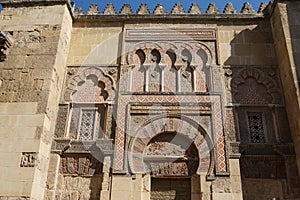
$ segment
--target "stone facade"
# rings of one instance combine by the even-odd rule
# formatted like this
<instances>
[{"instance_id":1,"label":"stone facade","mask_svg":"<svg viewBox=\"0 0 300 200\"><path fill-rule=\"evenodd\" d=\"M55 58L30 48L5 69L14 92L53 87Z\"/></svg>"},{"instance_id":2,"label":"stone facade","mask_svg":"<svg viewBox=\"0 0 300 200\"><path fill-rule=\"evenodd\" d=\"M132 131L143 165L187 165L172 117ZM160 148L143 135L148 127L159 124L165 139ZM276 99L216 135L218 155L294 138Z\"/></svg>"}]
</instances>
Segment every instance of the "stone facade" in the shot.
<instances>
[{"instance_id":1,"label":"stone facade","mask_svg":"<svg viewBox=\"0 0 300 200\"><path fill-rule=\"evenodd\" d=\"M151 11L146 4L142 4L135 13L129 4L125 4L118 13L112 4L108 4L101 13L97 4L92 4L86 13L66 0L0 0L3 8L0 14L0 128L0 199L63 200L67 199L136 200L177 199L205 200L300 199L300 115L299 80L300 50L299 41L300 1L278 0L269 4L263 3L256 12L248 2L239 11L229 2L222 11L211 2L205 12L194 2L187 13L180 3L175 3L169 14L160 3Z\"/></svg>"}]
</instances>

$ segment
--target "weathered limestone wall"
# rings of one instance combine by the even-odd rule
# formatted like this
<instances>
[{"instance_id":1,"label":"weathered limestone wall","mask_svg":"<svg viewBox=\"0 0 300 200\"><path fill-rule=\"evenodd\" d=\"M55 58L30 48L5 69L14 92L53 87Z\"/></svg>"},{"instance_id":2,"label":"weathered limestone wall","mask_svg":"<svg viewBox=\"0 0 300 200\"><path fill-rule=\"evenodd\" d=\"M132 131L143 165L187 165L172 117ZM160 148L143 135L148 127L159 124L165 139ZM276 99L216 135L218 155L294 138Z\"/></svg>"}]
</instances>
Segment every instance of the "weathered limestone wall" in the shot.
<instances>
[{"instance_id":1,"label":"weathered limestone wall","mask_svg":"<svg viewBox=\"0 0 300 200\"><path fill-rule=\"evenodd\" d=\"M253 20L249 20L244 22L239 23L229 22L220 22L218 25L218 34L219 52L220 64L226 66L259 65L268 66L277 65L277 62L275 58L275 54L273 42L273 38L269 36L272 35L272 30L268 20L266 19L257 19Z\"/></svg>"},{"instance_id":2,"label":"weathered limestone wall","mask_svg":"<svg viewBox=\"0 0 300 200\"><path fill-rule=\"evenodd\" d=\"M76 22L72 31L72 36L69 56L68 57L68 66L76 66L94 64L102 65L106 65L117 64L117 60L119 52L120 46L120 42L122 38L122 23L100 23Z\"/></svg>"},{"instance_id":3,"label":"weathered limestone wall","mask_svg":"<svg viewBox=\"0 0 300 200\"><path fill-rule=\"evenodd\" d=\"M133 177L117 176L117 175L112 177L111 194L111 200L116 200L120 199L129 200L146 200L150 199L150 176L148 175L143 176L141 175L136 175Z\"/></svg>"},{"instance_id":4,"label":"weathered limestone wall","mask_svg":"<svg viewBox=\"0 0 300 200\"><path fill-rule=\"evenodd\" d=\"M0 68L1 92L0 96L1 106L1 129L1 157L2 161L0 165L1 174L0 185L0 196L5 197L26 197L32 199L43 199L49 161L51 143L56 119L59 95L60 96L71 34L72 19L66 2L62 1L51 4L46 4L42 1L29 5L19 1L14 1L14 6L8 1L2 1L3 9L0 15L1 23L0 27L1 31L9 31L13 36L13 44L9 51L6 61L0 63Z\"/></svg>"},{"instance_id":5,"label":"weathered limestone wall","mask_svg":"<svg viewBox=\"0 0 300 200\"><path fill-rule=\"evenodd\" d=\"M286 104L290 127L294 143L296 154L298 166L298 171L300 174L300 108L299 101L300 103L299 90L299 82L300 72L299 68L300 62L300 48L299 44L300 40L299 30L300 26L300 2L296 1L287 1L283 2L276 2L271 19L272 27L273 29L274 41L277 54L277 59L280 67L282 84L283 85Z\"/></svg>"}]
</instances>

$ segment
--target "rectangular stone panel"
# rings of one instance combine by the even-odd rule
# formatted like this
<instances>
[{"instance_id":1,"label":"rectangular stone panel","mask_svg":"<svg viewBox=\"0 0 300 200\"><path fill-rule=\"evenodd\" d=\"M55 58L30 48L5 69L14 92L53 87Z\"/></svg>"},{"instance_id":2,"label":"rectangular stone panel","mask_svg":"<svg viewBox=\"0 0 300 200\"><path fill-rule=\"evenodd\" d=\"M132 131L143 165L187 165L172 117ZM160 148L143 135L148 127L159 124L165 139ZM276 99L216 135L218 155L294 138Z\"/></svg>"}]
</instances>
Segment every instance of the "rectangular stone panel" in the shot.
<instances>
[{"instance_id":1,"label":"rectangular stone panel","mask_svg":"<svg viewBox=\"0 0 300 200\"><path fill-rule=\"evenodd\" d=\"M211 28L203 29L191 29L185 28L187 29L127 29L125 33L125 39L126 41L153 40L205 40L216 40L216 30Z\"/></svg>"}]
</instances>

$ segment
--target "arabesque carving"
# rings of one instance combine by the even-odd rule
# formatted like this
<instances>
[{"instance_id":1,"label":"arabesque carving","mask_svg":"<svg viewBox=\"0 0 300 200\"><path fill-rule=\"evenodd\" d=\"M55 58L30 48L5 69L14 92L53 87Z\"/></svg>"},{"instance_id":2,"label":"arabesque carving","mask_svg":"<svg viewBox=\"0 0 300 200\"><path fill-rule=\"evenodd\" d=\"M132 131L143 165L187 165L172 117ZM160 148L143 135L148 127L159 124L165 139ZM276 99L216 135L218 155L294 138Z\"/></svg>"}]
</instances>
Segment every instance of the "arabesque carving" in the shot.
<instances>
[{"instance_id":1,"label":"arabesque carving","mask_svg":"<svg viewBox=\"0 0 300 200\"><path fill-rule=\"evenodd\" d=\"M232 77L231 84L231 90L233 98L233 102L237 103L248 104L277 104L281 103L281 96L278 87L276 83L271 77L256 69L252 68L253 69L244 69L239 72Z\"/></svg>"}]
</instances>

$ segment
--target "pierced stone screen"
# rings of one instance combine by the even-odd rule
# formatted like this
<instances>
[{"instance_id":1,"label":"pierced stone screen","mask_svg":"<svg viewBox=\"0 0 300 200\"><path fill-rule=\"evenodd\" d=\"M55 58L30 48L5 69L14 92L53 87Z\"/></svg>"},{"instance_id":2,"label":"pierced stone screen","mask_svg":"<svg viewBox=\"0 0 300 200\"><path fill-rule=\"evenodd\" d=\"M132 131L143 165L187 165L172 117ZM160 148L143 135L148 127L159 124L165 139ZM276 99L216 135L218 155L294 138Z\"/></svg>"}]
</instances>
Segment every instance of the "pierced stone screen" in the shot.
<instances>
[{"instance_id":1,"label":"pierced stone screen","mask_svg":"<svg viewBox=\"0 0 300 200\"><path fill-rule=\"evenodd\" d=\"M249 126L250 142L253 143L265 143L265 133L263 121L263 113L261 112L248 112L248 120Z\"/></svg>"},{"instance_id":2,"label":"pierced stone screen","mask_svg":"<svg viewBox=\"0 0 300 200\"><path fill-rule=\"evenodd\" d=\"M96 110L84 109L83 108L81 115L81 121L79 135L79 139L82 140L93 140L94 132L95 128L95 124Z\"/></svg>"}]
</instances>

